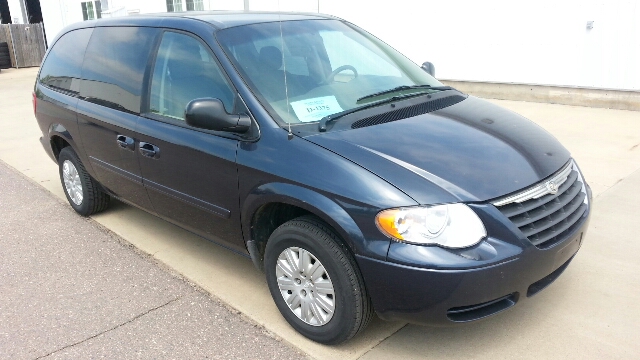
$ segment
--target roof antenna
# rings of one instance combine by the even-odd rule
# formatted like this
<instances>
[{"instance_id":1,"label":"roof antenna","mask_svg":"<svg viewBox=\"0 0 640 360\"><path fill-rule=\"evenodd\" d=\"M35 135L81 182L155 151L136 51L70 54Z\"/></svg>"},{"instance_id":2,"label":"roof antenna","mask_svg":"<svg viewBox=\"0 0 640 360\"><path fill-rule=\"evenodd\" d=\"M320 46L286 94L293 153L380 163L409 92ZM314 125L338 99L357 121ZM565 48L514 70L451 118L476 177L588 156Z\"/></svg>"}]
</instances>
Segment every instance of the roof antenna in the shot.
<instances>
[{"instance_id":1,"label":"roof antenna","mask_svg":"<svg viewBox=\"0 0 640 360\"><path fill-rule=\"evenodd\" d=\"M280 0L278 0L278 13L280 33L281 43L281 49L284 78L285 91L287 114L288 133L287 136L288 140L293 140L293 134L291 129L290 116L290 112L289 108L290 106L288 94L288 88L286 68L286 63L284 55L285 47L283 36L281 16Z\"/></svg>"}]
</instances>

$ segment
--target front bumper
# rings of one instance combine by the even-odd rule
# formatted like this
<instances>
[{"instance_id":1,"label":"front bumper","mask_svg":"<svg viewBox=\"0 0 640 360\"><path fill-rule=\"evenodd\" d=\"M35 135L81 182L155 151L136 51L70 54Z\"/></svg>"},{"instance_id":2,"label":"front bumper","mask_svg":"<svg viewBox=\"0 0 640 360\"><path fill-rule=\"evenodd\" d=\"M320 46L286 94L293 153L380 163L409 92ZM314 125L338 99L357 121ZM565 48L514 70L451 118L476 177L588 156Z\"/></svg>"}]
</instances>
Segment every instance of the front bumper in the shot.
<instances>
[{"instance_id":1,"label":"front bumper","mask_svg":"<svg viewBox=\"0 0 640 360\"><path fill-rule=\"evenodd\" d=\"M493 220L487 228L489 237L474 248L454 251L435 247L428 247L395 242L390 246L387 261L383 261L364 257L356 257L375 309L380 318L387 320L397 320L426 325L449 325L477 320L501 312L534 295L552 282L563 272L581 246L590 218L590 207L580 220L579 226L561 241L546 249L539 249L526 239L491 204L477 210L487 226L489 218Z\"/></svg>"}]
</instances>

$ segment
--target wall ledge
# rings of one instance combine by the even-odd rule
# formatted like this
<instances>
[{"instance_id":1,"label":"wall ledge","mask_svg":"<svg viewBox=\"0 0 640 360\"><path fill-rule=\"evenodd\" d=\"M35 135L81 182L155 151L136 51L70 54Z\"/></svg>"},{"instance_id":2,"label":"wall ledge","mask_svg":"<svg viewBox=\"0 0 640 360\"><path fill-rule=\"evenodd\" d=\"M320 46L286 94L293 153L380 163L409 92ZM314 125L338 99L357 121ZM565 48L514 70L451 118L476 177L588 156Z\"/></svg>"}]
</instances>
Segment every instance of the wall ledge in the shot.
<instances>
[{"instance_id":1,"label":"wall ledge","mask_svg":"<svg viewBox=\"0 0 640 360\"><path fill-rule=\"evenodd\" d=\"M587 88L542 85L507 83L480 82L438 79L443 83L464 92L475 96L494 99L524 101L580 106L616 109L636 111L640 111L640 91Z\"/></svg>"}]
</instances>

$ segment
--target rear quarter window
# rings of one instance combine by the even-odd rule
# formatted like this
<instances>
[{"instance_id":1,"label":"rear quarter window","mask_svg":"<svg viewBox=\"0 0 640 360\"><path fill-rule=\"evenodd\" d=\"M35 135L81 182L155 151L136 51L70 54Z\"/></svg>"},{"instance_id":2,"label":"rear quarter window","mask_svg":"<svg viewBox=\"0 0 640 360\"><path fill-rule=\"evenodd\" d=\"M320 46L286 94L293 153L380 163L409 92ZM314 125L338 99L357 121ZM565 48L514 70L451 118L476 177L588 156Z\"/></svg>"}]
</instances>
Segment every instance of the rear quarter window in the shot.
<instances>
[{"instance_id":1,"label":"rear quarter window","mask_svg":"<svg viewBox=\"0 0 640 360\"><path fill-rule=\"evenodd\" d=\"M40 83L52 89L66 93L70 95L77 95L79 91L82 66L85 51L93 30L92 28L86 28L72 31L65 34L55 43L49 52L42 66L39 77Z\"/></svg>"},{"instance_id":2,"label":"rear quarter window","mask_svg":"<svg viewBox=\"0 0 640 360\"><path fill-rule=\"evenodd\" d=\"M112 108L137 114L140 112L140 104L145 70L150 56L155 37L159 33L159 29L140 27L99 27L94 30L86 52L82 73L83 80L80 89L80 95L84 100Z\"/></svg>"}]
</instances>

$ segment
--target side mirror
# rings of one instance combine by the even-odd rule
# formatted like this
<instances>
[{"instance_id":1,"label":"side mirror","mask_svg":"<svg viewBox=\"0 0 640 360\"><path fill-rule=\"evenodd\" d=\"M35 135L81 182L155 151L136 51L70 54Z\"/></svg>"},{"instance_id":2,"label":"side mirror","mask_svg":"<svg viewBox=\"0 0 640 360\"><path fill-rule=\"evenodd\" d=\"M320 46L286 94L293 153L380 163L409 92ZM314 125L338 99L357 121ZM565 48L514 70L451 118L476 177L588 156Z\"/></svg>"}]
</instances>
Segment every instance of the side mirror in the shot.
<instances>
[{"instance_id":1,"label":"side mirror","mask_svg":"<svg viewBox=\"0 0 640 360\"><path fill-rule=\"evenodd\" d=\"M194 127L210 130L219 131L224 131L236 133L245 133L251 128L251 119L246 115L233 115L227 113L222 102L218 99L214 98L201 98L190 101L187 105L185 111L185 119L187 124Z\"/></svg>"},{"instance_id":2,"label":"side mirror","mask_svg":"<svg viewBox=\"0 0 640 360\"><path fill-rule=\"evenodd\" d=\"M422 69L426 72L430 74L431 76L435 77L435 69L434 65L430 62L424 62L421 66Z\"/></svg>"}]
</instances>

